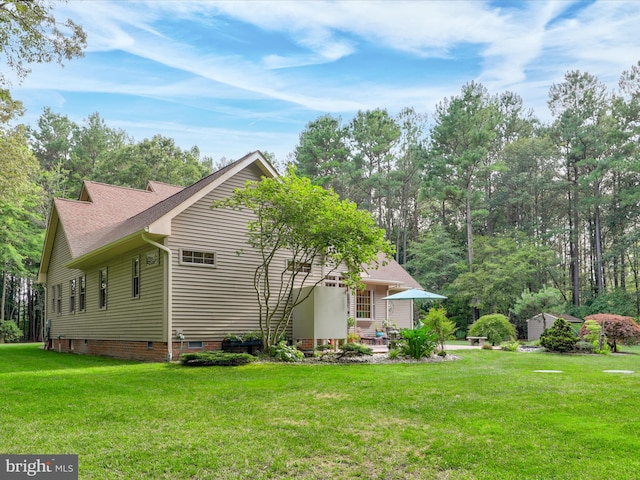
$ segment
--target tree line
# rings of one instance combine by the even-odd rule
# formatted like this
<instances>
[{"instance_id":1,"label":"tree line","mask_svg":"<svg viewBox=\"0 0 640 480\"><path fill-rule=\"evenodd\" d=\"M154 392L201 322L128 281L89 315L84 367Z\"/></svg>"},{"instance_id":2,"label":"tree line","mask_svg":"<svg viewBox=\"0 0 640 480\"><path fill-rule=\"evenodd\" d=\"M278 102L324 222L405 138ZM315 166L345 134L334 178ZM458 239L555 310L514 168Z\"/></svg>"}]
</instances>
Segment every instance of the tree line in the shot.
<instances>
[{"instance_id":1,"label":"tree line","mask_svg":"<svg viewBox=\"0 0 640 480\"><path fill-rule=\"evenodd\" d=\"M338 116L324 115L307 124L291 158L300 173L350 199L371 213L396 247L396 257L425 287L448 295L447 308L459 325L466 325L483 314L498 313L509 315L522 327L523 316L530 313L527 302L581 316L602 311L637 316L640 312L639 198L640 170L638 139L640 124L640 63L621 74L617 89L610 89L588 72L569 71L561 82L550 86L548 103L553 120L542 123L515 92L492 94L481 84L472 81L462 87L459 94L442 100L429 118L409 107L392 117L384 108L359 112L345 125Z\"/></svg>"},{"instance_id":2,"label":"tree line","mask_svg":"<svg viewBox=\"0 0 640 480\"><path fill-rule=\"evenodd\" d=\"M427 288L450 296L445 306L461 328L484 313L506 313L517 323L540 309L564 310L579 316L602 312L636 316L640 315L640 162L638 151L640 120L640 67L639 63L621 74L617 88L611 90L588 72L571 71L549 89L550 122L541 122L515 92L492 94L476 81L464 85L459 94L440 101L430 117L409 107L393 116L383 109L358 112L346 125L338 116L324 115L306 125L288 162L296 164L298 172L370 212L396 248L396 258ZM139 188L149 179L187 186L217 168L211 158L201 156L197 147L182 151L172 139L159 135L137 142L123 131L108 127L96 112L79 124L46 108L34 127L21 126L22 105L11 97L9 77L0 73L0 326L9 318L17 321L30 340L41 330L43 306L38 287L34 286L51 200L55 197L77 198L83 179ZM0 58L21 82L33 62L66 62L83 55L87 35L73 20L58 21L53 14L54 3L37 0L26 2L10 0L0 4Z\"/></svg>"}]
</instances>

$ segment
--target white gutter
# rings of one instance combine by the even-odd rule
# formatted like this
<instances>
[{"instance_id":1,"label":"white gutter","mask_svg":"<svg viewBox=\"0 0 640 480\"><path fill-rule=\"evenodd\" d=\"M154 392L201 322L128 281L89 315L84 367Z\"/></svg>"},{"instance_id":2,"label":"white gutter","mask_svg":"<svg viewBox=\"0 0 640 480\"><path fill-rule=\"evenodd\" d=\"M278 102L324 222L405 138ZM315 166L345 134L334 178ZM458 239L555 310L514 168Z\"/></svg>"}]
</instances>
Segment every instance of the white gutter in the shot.
<instances>
[{"instance_id":1,"label":"white gutter","mask_svg":"<svg viewBox=\"0 0 640 480\"><path fill-rule=\"evenodd\" d=\"M142 234L142 239L146 242L160 249L166 253L167 274L166 281L166 307L167 349L167 361L172 361L172 345L173 341L172 334L172 253L169 248L148 238L144 232Z\"/></svg>"}]
</instances>

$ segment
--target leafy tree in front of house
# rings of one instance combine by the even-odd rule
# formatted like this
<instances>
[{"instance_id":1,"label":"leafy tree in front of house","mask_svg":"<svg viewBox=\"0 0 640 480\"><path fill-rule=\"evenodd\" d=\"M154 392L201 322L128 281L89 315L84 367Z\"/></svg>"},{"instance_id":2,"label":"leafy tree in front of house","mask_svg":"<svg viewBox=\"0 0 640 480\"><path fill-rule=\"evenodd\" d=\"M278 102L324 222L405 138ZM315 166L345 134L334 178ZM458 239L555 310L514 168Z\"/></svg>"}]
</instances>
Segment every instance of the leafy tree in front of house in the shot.
<instances>
[{"instance_id":1,"label":"leafy tree in front of house","mask_svg":"<svg viewBox=\"0 0 640 480\"><path fill-rule=\"evenodd\" d=\"M470 326L468 336L486 337L489 342L493 345L499 344L506 340L515 339L516 335L515 328L509 321L507 317L501 314L489 314L481 317L474 323Z\"/></svg>"},{"instance_id":2,"label":"leafy tree in front of house","mask_svg":"<svg viewBox=\"0 0 640 480\"><path fill-rule=\"evenodd\" d=\"M394 253L389 242L384 239L384 231L376 226L369 212L358 210L353 202L342 200L334 192L312 184L310 179L298 177L293 168L284 177L264 178L258 182L247 182L244 188L236 189L231 196L214 204L213 208L229 208L253 212L254 218L248 222L248 243L257 253L261 260L254 271L253 285L258 297L260 327L266 352L284 333L291 320L293 309L307 298L315 287L325 280L312 273L314 268L321 267L325 276L340 273L343 283L352 287L361 285L361 265L376 263L378 254L382 252L390 256ZM282 262L281 252L287 252L288 262ZM313 287L303 295L300 289L306 286Z\"/></svg>"}]
</instances>

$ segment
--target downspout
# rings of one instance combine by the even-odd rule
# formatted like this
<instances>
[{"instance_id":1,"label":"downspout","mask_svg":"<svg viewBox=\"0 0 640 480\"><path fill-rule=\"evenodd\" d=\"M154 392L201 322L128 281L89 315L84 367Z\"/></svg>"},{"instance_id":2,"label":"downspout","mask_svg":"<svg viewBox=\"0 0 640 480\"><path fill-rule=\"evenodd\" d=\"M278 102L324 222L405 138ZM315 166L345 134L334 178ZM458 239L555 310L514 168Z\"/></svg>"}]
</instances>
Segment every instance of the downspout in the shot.
<instances>
[{"instance_id":1,"label":"downspout","mask_svg":"<svg viewBox=\"0 0 640 480\"><path fill-rule=\"evenodd\" d=\"M163 245L148 238L145 233L142 233L142 239L147 243L158 248L166 253L167 262L166 297L167 346L167 361L171 362L173 357L172 352L172 346L173 342L172 333L172 256L171 258L172 253L170 249L164 245Z\"/></svg>"}]
</instances>

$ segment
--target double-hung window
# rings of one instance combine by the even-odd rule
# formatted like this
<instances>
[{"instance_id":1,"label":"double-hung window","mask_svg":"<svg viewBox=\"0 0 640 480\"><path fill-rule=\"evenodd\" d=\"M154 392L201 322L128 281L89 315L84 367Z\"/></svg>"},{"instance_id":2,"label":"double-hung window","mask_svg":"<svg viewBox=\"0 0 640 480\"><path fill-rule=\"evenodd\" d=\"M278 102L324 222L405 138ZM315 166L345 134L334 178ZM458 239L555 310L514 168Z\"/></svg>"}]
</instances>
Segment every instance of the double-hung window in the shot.
<instances>
[{"instance_id":1,"label":"double-hung window","mask_svg":"<svg viewBox=\"0 0 640 480\"><path fill-rule=\"evenodd\" d=\"M78 307L81 312L86 310L86 275L81 275L78 280L78 285L79 295L78 297L79 303Z\"/></svg>"},{"instance_id":2,"label":"double-hung window","mask_svg":"<svg viewBox=\"0 0 640 480\"><path fill-rule=\"evenodd\" d=\"M140 294L140 258L141 257L137 256L132 259L132 286L131 284L132 292L132 298L139 298Z\"/></svg>"},{"instance_id":3,"label":"double-hung window","mask_svg":"<svg viewBox=\"0 0 640 480\"><path fill-rule=\"evenodd\" d=\"M373 303L372 299L373 291L367 290L357 290L356 295L356 319L373 319Z\"/></svg>"},{"instance_id":4,"label":"double-hung window","mask_svg":"<svg viewBox=\"0 0 640 480\"><path fill-rule=\"evenodd\" d=\"M77 282L75 278L69 281L69 312L71 313L75 313L76 309Z\"/></svg>"},{"instance_id":5,"label":"double-hung window","mask_svg":"<svg viewBox=\"0 0 640 480\"><path fill-rule=\"evenodd\" d=\"M98 305L100 309L107 309L108 280L108 271L106 267L99 270L98 277L99 275L99 303Z\"/></svg>"}]
</instances>

